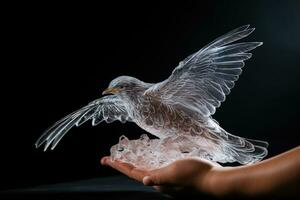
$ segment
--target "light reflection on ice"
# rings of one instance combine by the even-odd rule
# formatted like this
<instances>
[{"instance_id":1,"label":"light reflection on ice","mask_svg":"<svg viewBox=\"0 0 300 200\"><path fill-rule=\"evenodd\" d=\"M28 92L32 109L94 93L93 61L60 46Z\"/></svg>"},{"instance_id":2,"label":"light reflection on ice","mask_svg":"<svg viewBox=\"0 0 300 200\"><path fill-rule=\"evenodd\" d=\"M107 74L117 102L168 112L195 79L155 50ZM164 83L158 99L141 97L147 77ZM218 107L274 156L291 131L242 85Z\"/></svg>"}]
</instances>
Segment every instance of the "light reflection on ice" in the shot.
<instances>
[{"instance_id":1,"label":"light reflection on ice","mask_svg":"<svg viewBox=\"0 0 300 200\"><path fill-rule=\"evenodd\" d=\"M214 160L214 158L204 150L202 150L194 145L193 138L189 138L185 136L179 136L169 137L162 139L150 139L146 134L142 134L139 139L133 140L129 140L126 136L122 135L119 139L119 143L111 147L110 151L112 159L116 159L128 163L130 163L137 167L144 168L149 170L165 166L176 160L187 157L198 157L210 160Z\"/></svg>"}]
</instances>

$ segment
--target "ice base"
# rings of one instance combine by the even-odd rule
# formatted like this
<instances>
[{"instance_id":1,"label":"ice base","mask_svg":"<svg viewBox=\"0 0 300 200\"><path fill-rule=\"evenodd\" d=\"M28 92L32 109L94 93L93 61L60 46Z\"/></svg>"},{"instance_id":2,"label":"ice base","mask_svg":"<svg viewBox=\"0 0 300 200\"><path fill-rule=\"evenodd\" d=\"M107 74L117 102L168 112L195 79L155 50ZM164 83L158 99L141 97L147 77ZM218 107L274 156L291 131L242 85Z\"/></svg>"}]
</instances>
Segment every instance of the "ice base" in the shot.
<instances>
[{"instance_id":1,"label":"ice base","mask_svg":"<svg viewBox=\"0 0 300 200\"><path fill-rule=\"evenodd\" d=\"M149 170L159 168L167 165L179 159L190 157L198 157L210 160L214 160L212 156L205 151L195 147L193 147L193 143L191 139L185 136L181 136L167 137L163 139L150 139L146 134L142 134L139 139L133 140L129 140L126 136L122 135L119 139L119 143L111 147L110 151L111 153L111 159L115 159L119 160L123 162L129 163L137 167L142 168Z\"/></svg>"}]
</instances>

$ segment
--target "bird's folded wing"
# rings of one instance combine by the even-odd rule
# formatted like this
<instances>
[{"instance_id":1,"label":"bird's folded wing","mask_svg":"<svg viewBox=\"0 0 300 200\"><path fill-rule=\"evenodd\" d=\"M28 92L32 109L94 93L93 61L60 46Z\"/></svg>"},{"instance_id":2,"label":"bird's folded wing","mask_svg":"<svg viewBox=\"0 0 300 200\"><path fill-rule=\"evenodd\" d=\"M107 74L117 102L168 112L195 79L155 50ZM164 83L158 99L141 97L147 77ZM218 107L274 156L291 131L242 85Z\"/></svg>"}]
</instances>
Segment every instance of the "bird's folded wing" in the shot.
<instances>
[{"instance_id":1,"label":"bird's folded wing","mask_svg":"<svg viewBox=\"0 0 300 200\"><path fill-rule=\"evenodd\" d=\"M109 95L96 100L90 103L86 106L74 112L63 118L57 122L52 126L46 130L40 138L36 141L35 145L38 147L45 143L44 151L51 145L51 149L54 149L58 143L62 138L72 127L80 125L89 120L92 120L92 125L94 126L98 124L103 121L105 121L108 123L118 120L124 123L131 120L122 102L117 96L113 95Z\"/></svg>"},{"instance_id":2,"label":"bird's folded wing","mask_svg":"<svg viewBox=\"0 0 300 200\"><path fill-rule=\"evenodd\" d=\"M215 113L216 108L220 106L221 102L225 101L225 96L230 93L230 90L234 87L234 83L238 78L242 71L241 69L244 65L244 61L250 58L252 54L247 52L263 44L260 42L247 42L230 44L236 41L246 37L254 31L254 28L249 28L249 24L238 28L216 39L197 52L191 55L181 62L179 64L174 70L169 78L164 81L154 85L144 92L145 95L154 96L161 99L165 103L173 105L180 105L197 112L204 117L207 117Z\"/></svg>"}]
</instances>

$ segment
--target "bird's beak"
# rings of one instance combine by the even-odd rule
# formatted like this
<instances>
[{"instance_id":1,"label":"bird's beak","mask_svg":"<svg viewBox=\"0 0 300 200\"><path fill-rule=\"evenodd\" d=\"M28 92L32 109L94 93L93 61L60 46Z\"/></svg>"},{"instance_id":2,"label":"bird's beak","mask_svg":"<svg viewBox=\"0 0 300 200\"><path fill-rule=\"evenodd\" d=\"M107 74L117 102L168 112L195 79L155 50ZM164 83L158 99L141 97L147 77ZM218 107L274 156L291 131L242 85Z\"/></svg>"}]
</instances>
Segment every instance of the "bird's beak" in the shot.
<instances>
[{"instance_id":1,"label":"bird's beak","mask_svg":"<svg viewBox=\"0 0 300 200\"><path fill-rule=\"evenodd\" d=\"M108 88L104 90L102 94L102 95L107 94L115 94L119 92L119 89L117 88Z\"/></svg>"}]
</instances>

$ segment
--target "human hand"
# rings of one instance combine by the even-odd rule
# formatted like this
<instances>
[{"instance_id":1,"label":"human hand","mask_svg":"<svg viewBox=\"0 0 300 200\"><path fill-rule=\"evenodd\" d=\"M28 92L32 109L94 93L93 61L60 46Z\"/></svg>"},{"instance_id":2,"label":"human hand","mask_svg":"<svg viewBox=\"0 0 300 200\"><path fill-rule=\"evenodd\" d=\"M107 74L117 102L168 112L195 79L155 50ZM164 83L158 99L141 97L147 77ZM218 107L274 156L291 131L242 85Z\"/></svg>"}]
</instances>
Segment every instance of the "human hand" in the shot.
<instances>
[{"instance_id":1,"label":"human hand","mask_svg":"<svg viewBox=\"0 0 300 200\"><path fill-rule=\"evenodd\" d=\"M111 161L110 157L106 157L102 158L101 163L113 168L138 181L142 182L146 185L153 186L159 191L171 194L177 194L184 191L200 193L221 197L235 195L239 195L243 197L258 196L264 195L271 196L288 196L299 197L299 193L300 173L299 169L300 165L300 147L295 148L269 159L250 165L235 167L224 167L209 161L196 158L187 158L173 162L167 166L153 170L142 169L129 164L117 160Z\"/></svg>"},{"instance_id":2,"label":"human hand","mask_svg":"<svg viewBox=\"0 0 300 200\"><path fill-rule=\"evenodd\" d=\"M138 181L142 182L148 186L154 186L154 188L161 192L167 193L172 195L187 191L190 193L200 193L198 192L209 194L210 192L210 187L214 172L220 170L221 166L215 163L205 160L197 158L187 158L175 161L167 166L157 169L153 170L149 170L136 167L128 163L126 163L116 160L112 161L110 157L105 157L101 159L101 164L104 165L109 166Z\"/></svg>"}]
</instances>

